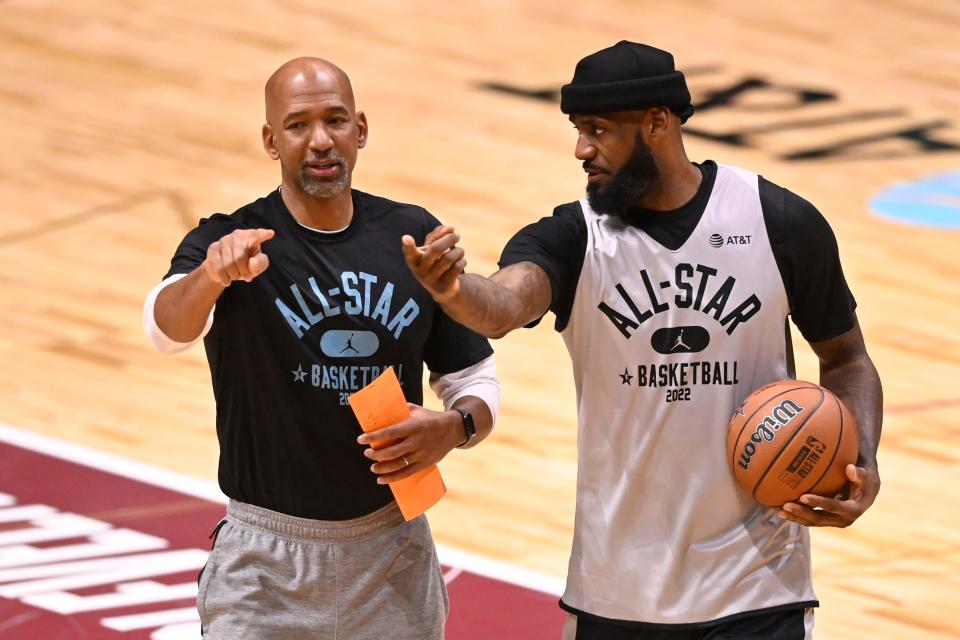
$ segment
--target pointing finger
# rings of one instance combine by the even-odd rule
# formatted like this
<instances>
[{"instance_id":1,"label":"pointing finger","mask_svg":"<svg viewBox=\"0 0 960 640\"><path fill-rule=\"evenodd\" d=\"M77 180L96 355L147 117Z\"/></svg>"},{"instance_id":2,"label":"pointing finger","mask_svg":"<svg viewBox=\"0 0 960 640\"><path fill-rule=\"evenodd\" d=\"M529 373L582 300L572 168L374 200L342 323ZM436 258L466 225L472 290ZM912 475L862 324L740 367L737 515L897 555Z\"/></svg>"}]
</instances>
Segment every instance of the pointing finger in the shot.
<instances>
[{"instance_id":1,"label":"pointing finger","mask_svg":"<svg viewBox=\"0 0 960 640\"><path fill-rule=\"evenodd\" d=\"M442 255L438 262L446 265L450 265L450 268L464 257L465 253L463 249L455 246Z\"/></svg>"},{"instance_id":2,"label":"pointing finger","mask_svg":"<svg viewBox=\"0 0 960 640\"><path fill-rule=\"evenodd\" d=\"M442 257L445 253L456 245L460 238L458 234L454 233L450 233L445 235L441 238L427 245L423 261L427 267L432 267L440 257Z\"/></svg>"},{"instance_id":3,"label":"pointing finger","mask_svg":"<svg viewBox=\"0 0 960 640\"><path fill-rule=\"evenodd\" d=\"M439 225L429 232L425 238L424 244L428 245L438 240L444 236L455 231L454 226L444 225Z\"/></svg>"},{"instance_id":4,"label":"pointing finger","mask_svg":"<svg viewBox=\"0 0 960 640\"><path fill-rule=\"evenodd\" d=\"M413 236L405 235L401 237L402 246L402 250L407 263L411 266L417 266L422 256L423 252L422 250L417 248Z\"/></svg>"},{"instance_id":5,"label":"pointing finger","mask_svg":"<svg viewBox=\"0 0 960 640\"><path fill-rule=\"evenodd\" d=\"M251 280L264 272L269 266L269 257L263 253L259 253L250 258L248 264Z\"/></svg>"},{"instance_id":6,"label":"pointing finger","mask_svg":"<svg viewBox=\"0 0 960 640\"><path fill-rule=\"evenodd\" d=\"M254 239L250 246L258 248L260 244L275 237L275 231L272 229L267 229L259 228L254 230L255 234Z\"/></svg>"}]
</instances>

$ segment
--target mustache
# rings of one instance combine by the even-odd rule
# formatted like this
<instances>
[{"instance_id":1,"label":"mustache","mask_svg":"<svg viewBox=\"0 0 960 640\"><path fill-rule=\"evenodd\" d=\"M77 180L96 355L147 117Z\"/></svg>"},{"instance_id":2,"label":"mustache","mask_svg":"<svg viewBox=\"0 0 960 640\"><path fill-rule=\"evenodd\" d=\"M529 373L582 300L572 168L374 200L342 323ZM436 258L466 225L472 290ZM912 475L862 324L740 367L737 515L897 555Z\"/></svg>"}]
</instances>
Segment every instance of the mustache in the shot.
<instances>
[{"instance_id":1,"label":"mustache","mask_svg":"<svg viewBox=\"0 0 960 640\"><path fill-rule=\"evenodd\" d=\"M304 168L309 165L325 162L334 161L341 164L344 162L344 157L336 151L331 151L327 153L320 155L317 154L311 155L303 159L300 164L301 168Z\"/></svg>"},{"instance_id":2,"label":"mustache","mask_svg":"<svg viewBox=\"0 0 960 640\"><path fill-rule=\"evenodd\" d=\"M593 164L588 161L584 161L582 165L585 172L604 173L608 173L607 171L598 166Z\"/></svg>"}]
</instances>

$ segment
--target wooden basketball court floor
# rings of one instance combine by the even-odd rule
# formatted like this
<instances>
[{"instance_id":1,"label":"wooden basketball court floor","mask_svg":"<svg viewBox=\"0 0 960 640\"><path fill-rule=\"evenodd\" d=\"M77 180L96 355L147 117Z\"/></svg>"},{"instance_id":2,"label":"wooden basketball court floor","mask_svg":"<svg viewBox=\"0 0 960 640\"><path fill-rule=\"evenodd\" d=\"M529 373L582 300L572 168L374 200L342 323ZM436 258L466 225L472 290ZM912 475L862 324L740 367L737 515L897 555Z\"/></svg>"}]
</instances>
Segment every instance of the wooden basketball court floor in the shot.
<instances>
[{"instance_id":1,"label":"wooden basketball court floor","mask_svg":"<svg viewBox=\"0 0 960 640\"><path fill-rule=\"evenodd\" d=\"M354 179L357 188L422 205L461 230L473 271L491 273L503 243L516 229L583 193L583 173L572 155L575 137L553 98L581 56L626 37L673 50L701 108L688 124L689 155L749 167L805 196L824 212L836 231L868 346L884 381L886 413L880 460L883 489L874 508L850 529L813 531L819 638L960 638L960 425L960 296L957 285L958 231L909 224L871 214L869 199L883 187L958 169L960 154L960 4L947 0L903 0L785 3L694 0L660 3L619 0L567 3L526 0L465 3L359 1L335 5L298 0L186 2L5 0L0 12L0 421L212 481L216 471L214 409L202 349L170 359L153 352L141 334L141 299L162 274L178 240L202 215L234 209L277 186L278 170L259 147L263 81L285 59L306 54L325 56L348 70L372 131ZM494 344L505 392L496 434L478 449L453 453L441 464L450 493L430 514L439 543L562 578L572 531L575 477L575 407L568 358L547 321L535 330L515 333ZM797 339L799 377L816 379L816 360Z\"/></svg>"}]
</instances>

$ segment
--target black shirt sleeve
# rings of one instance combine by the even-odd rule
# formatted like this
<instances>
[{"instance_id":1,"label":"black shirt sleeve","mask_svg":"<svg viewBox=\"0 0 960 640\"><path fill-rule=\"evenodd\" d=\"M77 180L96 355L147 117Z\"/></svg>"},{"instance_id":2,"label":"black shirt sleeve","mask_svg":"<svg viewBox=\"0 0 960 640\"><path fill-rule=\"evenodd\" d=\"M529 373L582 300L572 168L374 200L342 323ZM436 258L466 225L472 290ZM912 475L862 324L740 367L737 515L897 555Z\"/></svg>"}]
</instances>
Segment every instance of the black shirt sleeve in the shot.
<instances>
[{"instance_id":1,"label":"black shirt sleeve","mask_svg":"<svg viewBox=\"0 0 960 640\"><path fill-rule=\"evenodd\" d=\"M170 268L163 279L176 274L189 274L199 266L206 258L209 245L242 226L230 216L223 214L216 214L208 218L202 219L197 227L190 231L181 242L177 249L171 262Z\"/></svg>"},{"instance_id":2,"label":"black shirt sleeve","mask_svg":"<svg viewBox=\"0 0 960 640\"><path fill-rule=\"evenodd\" d=\"M503 250L499 263L500 268L523 262L533 262L545 271L551 283L551 302L550 309L556 316L555 329L562 332L568 322L585 255L587 240L586 224L579 202L556 206L552 216L543 218L525 227L512 237ZM538 319L528 325L532 327L539 323Z\"/></svg>"},{"instance_id":3,"label":"black shirt sleeve","mask_svg":"<svg viewBox=\"0 0 960 640\"><path fill-rule=\"evenodd\" d=\"M435 309L433 322L423 355L424 361L431 372L442 375L462 370L480 362L493 354L493 350L487 339L456 322L444 313L438 304Z\"/></svg>"},{"instance_id":4,"label":"black shirt sleeve","mask_svg":"<svg viewBox=\"0 0 960 640\"><path fill-rule=\"evenodd\" d=\"M841 266L836 238L826 219L813 205L797 195L760 177L759 192L766 227L776 261L784 283L793 321L808 342L817 342L833 338L854 327L856 302L846 282Z\"/></svg>"}]
</instances>

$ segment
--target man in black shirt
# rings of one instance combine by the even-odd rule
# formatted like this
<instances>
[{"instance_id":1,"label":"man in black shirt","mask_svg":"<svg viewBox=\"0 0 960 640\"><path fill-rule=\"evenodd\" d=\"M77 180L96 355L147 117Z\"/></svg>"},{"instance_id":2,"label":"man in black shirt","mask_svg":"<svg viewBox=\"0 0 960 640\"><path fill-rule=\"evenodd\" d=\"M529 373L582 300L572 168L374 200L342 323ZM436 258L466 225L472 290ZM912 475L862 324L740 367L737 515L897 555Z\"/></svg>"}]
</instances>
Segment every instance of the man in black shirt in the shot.
<instances>
[{"instance_id":1,"label":"man in black shirt","mask_svg":"<svg viewBox=\"0 0 960 640\"><path fill-rule=\"evenodd\" d=\"M500 270L488 278L462 273L459 235L444 227L431 232L422 246L412 236L403 239L408 266L452 318L491 338L537 322L550 309L572 358L579 410L577 516L567 584L561 606L571 614L563 636L570 640L699 640L707 638L809 639L816 602L811 579L808 526L848 527L872 504L879 490L876 454L881 428L882 401L879 377L865 349L831 229L816 209L805 200L749 171L710 162L690 163L682 143L681 126L693 112L688 89L669 52L624 41L580 60L571 83L563 87L561 105L577 131L576 156L587 174L587 198L557 207L552 215L524 228L509 241L501 257ZM724 455L727 420L747 394L768 382L794 376L786 317L790 316L820 359L820 383L841 398L858 420L860 447L858 463L847 467L848 487L837 498L805 495L777 510L765 510L736 485Z\"/></svg>"},{"instance_id":2,"label":"man in black shirt","mask_svg":"<svg viewBox=\"0 0 960 640\"><path fill-rule=\"evenodd\" d=\"M163 280L146 299L144 321L149 338L164 352L181 351L203 337L216 397L220 487L230 499L227 518L199 582L198 606L205 638L441 638L447 610L446 592L425 517L404 523L387 485L433 465L455 447L471 447L491 432L500 397L489 342L450 319L404 267L399 238L407 233L421 241L439 222L423 209L352 190L351 178L358 154L367 141L368 125L364 113L356 109L349 79L338 67L317 58L297 58L280 67L265 84L266 118L262 133L265 152L281 164L281 188L229 215L217 214L203 220L181 243ZM389 367L395 368L413 417L372 437L363 435L346 399ZM431 369L431 386L448 409L440 413L421 408L423 363Z\"/></svg>"}]
</instances>

